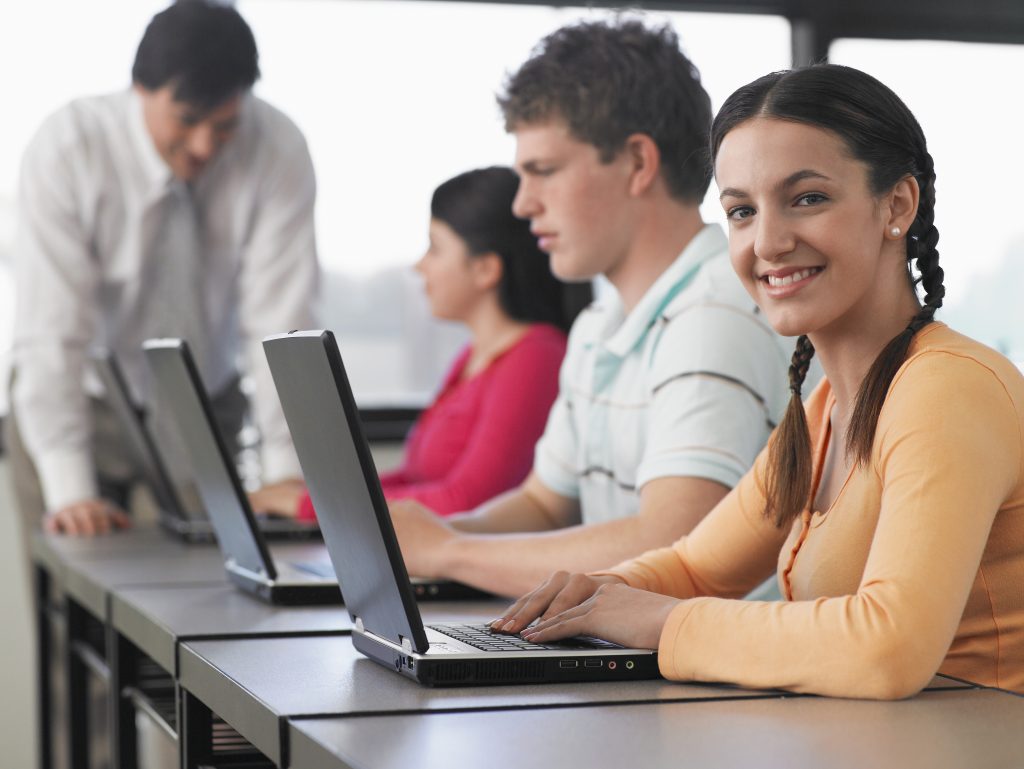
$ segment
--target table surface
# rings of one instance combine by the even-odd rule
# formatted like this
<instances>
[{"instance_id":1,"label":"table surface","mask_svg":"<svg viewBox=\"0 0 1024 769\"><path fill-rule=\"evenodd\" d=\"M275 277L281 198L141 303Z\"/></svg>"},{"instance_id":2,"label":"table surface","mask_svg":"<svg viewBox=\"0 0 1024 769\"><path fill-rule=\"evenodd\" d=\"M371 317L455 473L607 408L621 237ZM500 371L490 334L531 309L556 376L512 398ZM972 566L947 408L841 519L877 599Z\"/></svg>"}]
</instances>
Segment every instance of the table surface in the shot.
<instances>
[{"instance_id":1,"label":"table surface","mask_svg":"<svg viewBox=\"0 0 1024 769\"><path fill-rule=\"evenodd\" d=\"M447 769L452 766L485 766L491 769L534 767L586 767L596 769L638 766L654 769L805 769L842 769L926 767L930 769L984 769L1020 766L1024 757L1024 699L992 689L928 691L904 702L873 702L807 697L579 707L553 710L529 710L383 715L360 718L331 718L290 721L290 769L408 769Z\"/></svg>"},{"instance_id":2,"label":"table surface","mask_svg":"<svg viewBox=\"0 0 1024 769\"><path fill-rule=\"evenodd\" d=\"M180 584L171 589L149 586L116 589L111 600L111 621L115 629L131 641L172 675L177 675L177 646L179 642L203 639L224 639L242 637L271 637L285 635L348 634L353 625L344 606L283 607L269 604L225 582L221 584Z\"/></svg>"},{"instance_id":3,"label":"table surface","mask_svg":"<svg viewBox=\"0 0 1024 769\"><path fill-rule=\"evenodd\" d=\"M907 703L874 703L786 696L779 692L653 681L427 689L361 656L350 643L351 622L343 606L277 607L255 599L226 582L219 550L211 545L187 545L156 528L142 527L107 537L83 539L37 535L32 542L35 561L78 603L129 639L181 681L181 685L280 766L291 739L292 766L434 766L461 757L498 767L524 764L618 766L637 764L639 746L651 746L639 761L645 766L877 766L982 767L1019 764L1024 756L1024 699L1002 692L972 688L948 679L936 679L930 689ZM489 620L499 613L507 602L421 603L424 622ZM322 543L282 543L273 546L275 557L317 561L326 557Z\"/></svg>"},{"instance_id":4,"label":"table surface","mask_svg":"<svg viewBox=\"0 0 1024 769\"><path fill-rule=\"evenodd\" d=\"M721 698L777 697L780 693L715 686L678 684L662 680L507 686L428 688L403 677L364 657L354 649L350 638L335 636L186 642L179 649L180 684L278 764L282 759L281 719L297 716L328 715L365 715L382 713L563 707L635 702L664 702ZM437 604L420 604L426 622L491 618L495 604Z\"/></svg>"},{"instance_id":5,"label":"table surface","mask_svg":"<svg viewBox=\"0 0 1024 769\"><path fill-rule=\"evenodd\" d=\"M103 537L77 538L40 534L34 538L33 549L37 561L55 577L61 589L96 617L105 621L109 619L111 593L116 589L143 586L176 588L192 585L228 585L219 548L210 544L187 544L157 527L140 526ZM327 561L326 547L320 542L280 542L270 546L274 559L313 561Z\"/></svg>"}]
</instances>

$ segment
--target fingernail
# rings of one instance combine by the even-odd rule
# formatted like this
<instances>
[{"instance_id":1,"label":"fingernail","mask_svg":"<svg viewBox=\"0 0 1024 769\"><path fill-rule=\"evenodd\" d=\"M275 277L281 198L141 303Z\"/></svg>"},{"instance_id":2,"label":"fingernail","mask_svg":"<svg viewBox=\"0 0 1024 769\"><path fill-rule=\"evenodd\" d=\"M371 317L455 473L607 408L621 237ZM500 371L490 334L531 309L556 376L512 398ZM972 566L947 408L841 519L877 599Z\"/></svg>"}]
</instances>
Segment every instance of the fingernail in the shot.
<instances>
[{"instance_id":1,"label":"fingernail","mask_svg":"<svg viewBox=\"0 0 1024 769\"><path fill-rule=\"evenodd\" d=\"M515 620L510 620L502 626L501 630L504 632L510 631L515 625Z\"/></svg>"}]
</instances>

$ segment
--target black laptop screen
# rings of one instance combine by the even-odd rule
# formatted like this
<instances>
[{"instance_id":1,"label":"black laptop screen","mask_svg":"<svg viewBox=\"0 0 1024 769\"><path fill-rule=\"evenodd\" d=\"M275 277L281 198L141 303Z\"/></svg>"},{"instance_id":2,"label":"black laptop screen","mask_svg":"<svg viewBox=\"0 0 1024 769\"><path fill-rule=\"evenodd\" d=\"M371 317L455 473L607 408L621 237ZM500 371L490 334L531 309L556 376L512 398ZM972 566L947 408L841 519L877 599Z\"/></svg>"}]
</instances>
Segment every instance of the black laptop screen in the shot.
<instances>
[{"instance_id":1,"label":"black laptop screen","mask_svg":"<svg viewBox=\"0 0 1024 769\"><path fill-rule=\"evenodd\" d=\"M179 435L187 451L199 492L216 534L219 546L225 558L233 558L238 565L253 572L264 572L270 580L276 577L272 561L256 528L255 520L227 451L217 432L205 391L186 344L180 340L149 340L144 345L145 355L163 403L175 420Z\"/></svg>"},{"instance_id":2,"label":"black laptop screen","mask_svg":"<svg viewBox=\"0 0 1024 769\"><path fill-rule=\"evenodd\" d=\"M429 647L375 468L360 424L358 412L333 335L327 331L306 331L266 338L263 345L318 519L350 616L361 619L366 629L399 645L405 637L417 652Z\"/></svg>"}]
</instances>

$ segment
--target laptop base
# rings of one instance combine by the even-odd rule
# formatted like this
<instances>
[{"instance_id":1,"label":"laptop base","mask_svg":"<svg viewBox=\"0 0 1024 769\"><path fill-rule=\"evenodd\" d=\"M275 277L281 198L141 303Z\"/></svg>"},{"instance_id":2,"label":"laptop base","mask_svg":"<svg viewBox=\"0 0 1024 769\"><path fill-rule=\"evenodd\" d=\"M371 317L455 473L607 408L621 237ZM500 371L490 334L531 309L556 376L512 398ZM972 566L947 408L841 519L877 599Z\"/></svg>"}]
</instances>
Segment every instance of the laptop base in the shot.
<instances>
[{"instance_id":1,"label":"laptop base","mask_svg":"<svg viewBox=\"0 0 1024 769\"><path fill-rule=\"evenodd\" d=\"M257 522L262 534L268 539L275 541L322 541L322 535L319 528L315 523L303 524L290 519L269 518L257 515ZM216 537L212 525L208 519L193 519L181 517L168 513L160 513L159 520L161 526L171 534L190 544L215 543Z\"/></svg>"},{"instance_id":2,"label":"laptop base","mask_svg":"<svg viewBox=\"0 0 1024 769\"><path fill-rule=\"evenodd\" d=\"M413 579L411 582L414 596L417 601L492 601L499 597L492 594L459 582L441 580Z\"/></svg>"},{"instance_id":3,"label":"laptop base","mask_svg":"<svg viewBox=\"0 0 1024 769\"><path fill-rule=\"evenodd\" d=\"M274 582L268 579L258 579L228 568L226 573L230 581L242 590L267 603L286 606L341 605L343 601L340 589L336 583L292 583Z\"/></svg>"},{"instance_id":4,"label":"laptop base","mask_svg":"<svg viewBox=\"0 0 1024 769\"><path fill-rule=\"evenodd\" d=\"M577 649L566 649L564 655L554 652L538 652L532 655L492 653L458 655L452 654L425 655L409 654L406 650L367 636L355 629L352 635L353 646L360 652L376 662L424 685L433 687L538 684L569 682L647 680L660 678L656 653L637 650L595 651L582 654Z\"/></svg>"}]
</instances>

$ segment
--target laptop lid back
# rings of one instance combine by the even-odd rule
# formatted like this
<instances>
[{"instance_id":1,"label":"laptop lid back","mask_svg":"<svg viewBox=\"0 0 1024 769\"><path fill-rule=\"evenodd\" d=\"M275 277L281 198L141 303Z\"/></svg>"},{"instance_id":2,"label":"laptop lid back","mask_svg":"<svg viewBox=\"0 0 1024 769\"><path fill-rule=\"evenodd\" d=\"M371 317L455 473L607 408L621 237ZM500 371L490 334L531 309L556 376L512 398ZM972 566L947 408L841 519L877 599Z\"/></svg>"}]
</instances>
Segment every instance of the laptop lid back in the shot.
<instances>
[{"instance_id":1,"label":"laptop lid back","mask_svg":"<svg viewBox=\"0 0 1024 769\"><path fill-rule=\"evenodd\" d=\"M146 424L142 409L135 401L118 362L112 352L104 348L95 348L90 351L90 360L103 385L108 403L114 412L127 440L133 456L162 511L180 517L186 516L185 509L153 438Z\"/></svg>"},{"instance_id":2,"label":"laptop lid back","mask_svg":"<svg viewBox=\"0 0 1024 769\"><path fill-rule=\"evenodd\" d=\"M365 629L400 646L406 639L414 652L425 652L429 646L372 457L362 429L356 405L333 334L328 331L303 331L269 337L263 342L267 358L330 557L352 618L361 620Z\"/></svg>"},{"instance_id":3,"label":"laptop lid back","mask_svg":"<svg viewBox=\"0 0 1024 769\"><path fill-rule=\"evenodd\" d=\"M278 576L226 447L216 427L208 397L186 342L178 339L146 340L144 347L146 359L152 371L156 387L177 424L179 434L187 449L200 496L214 529L223 555L251 572L264 573L271 581Z\"/></svg>"}]
</instances>

